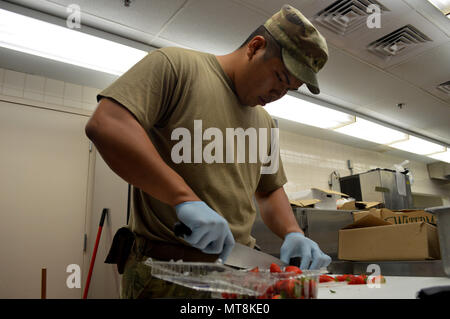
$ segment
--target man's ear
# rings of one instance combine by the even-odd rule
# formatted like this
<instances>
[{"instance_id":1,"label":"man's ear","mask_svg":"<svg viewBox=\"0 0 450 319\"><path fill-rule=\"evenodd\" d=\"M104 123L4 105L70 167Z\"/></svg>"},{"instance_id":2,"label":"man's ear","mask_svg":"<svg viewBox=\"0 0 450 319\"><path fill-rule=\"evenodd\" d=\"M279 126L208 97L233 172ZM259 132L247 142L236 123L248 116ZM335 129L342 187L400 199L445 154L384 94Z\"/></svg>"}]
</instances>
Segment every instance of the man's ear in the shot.
<instances>
[{"instance_id":1,"label":"man's ear","mask_svg":"<svg viewBox=\"0 0 450 319\"><path fill-rule=\"evenodd\" d=\"M265 48L267 43L265 38L263 36L257 35L252 39L248 42L246 54L249 60L250 60L258 53L262 53Z\"/></svg>"}]
</instances>

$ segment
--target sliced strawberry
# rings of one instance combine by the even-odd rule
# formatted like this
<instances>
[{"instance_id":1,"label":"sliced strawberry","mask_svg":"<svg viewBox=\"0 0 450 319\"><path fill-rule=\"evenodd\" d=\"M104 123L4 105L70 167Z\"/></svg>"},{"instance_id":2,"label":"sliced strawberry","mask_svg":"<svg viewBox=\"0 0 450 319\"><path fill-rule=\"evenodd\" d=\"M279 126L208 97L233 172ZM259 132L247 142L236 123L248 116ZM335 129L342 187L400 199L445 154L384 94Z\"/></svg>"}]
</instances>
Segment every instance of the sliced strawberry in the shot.
<instances>
[{"instance_id":1,"label":"sliced strawberry","mask_svg":"<svg viewBox=\"0 0 450 319\"><path fill-rule=\"evenodd\" d=\"M328 275L320 275L319 280L320 283L327 282L334 282L337 280L333 277Z\"/></svg>"},{"instance_id":2,"label":"sliced strawberry","mask_svg":"<svg viewBox=\"0 0 450 319\"><path fill-rule=\"evenodd\" d=\"M250 272L254 272L258 273L259 272L259 268L257 267L254 268L250 270Z\"/></svg>"},{"instance_id":3,"label":"sliced strawberry","mask_svg":"<svg viewBox=\"0 0 450 319\"><path fill-rule=\"evenodd\" d=\"M380 275L378 276L374 276L376 277L371 278L371 283L384 283L382 284L386 283L386 280L384 276Z\"/></svg>"},{"instance_id":4,"label":"sliced strawberry","mask_svg":"<svg viewBox=\"0 0 450 319\"><path fill-rule=\"evenodd\" d=\"M366 282L365 278L362 276L354 276L353 279L352 277L348 283L350 285L365 284Z\"/></svg>"},{"instance_id":5,"label":"sliced strawberry","mask_svg":"<svg viewBox=\"0 0 450 319\"><path fill-rule=\"evenodd\" d=\"M295 266L289 265L291 266L286 266L284 271L286 272L290 272L298 274L302 274L302 270L299 268Z\"/></svg>"},{"instance_id":6,"label":"sliced strawberry","mask_svg":"<svg viewBox=\"0 0 450 319\"><path fill-rule=\"evenodd\" d=\"M280 273L282 272L280 266L274 263L273 262L270 266L270 272L273 273Z\"/></svg>"}]
</instances>

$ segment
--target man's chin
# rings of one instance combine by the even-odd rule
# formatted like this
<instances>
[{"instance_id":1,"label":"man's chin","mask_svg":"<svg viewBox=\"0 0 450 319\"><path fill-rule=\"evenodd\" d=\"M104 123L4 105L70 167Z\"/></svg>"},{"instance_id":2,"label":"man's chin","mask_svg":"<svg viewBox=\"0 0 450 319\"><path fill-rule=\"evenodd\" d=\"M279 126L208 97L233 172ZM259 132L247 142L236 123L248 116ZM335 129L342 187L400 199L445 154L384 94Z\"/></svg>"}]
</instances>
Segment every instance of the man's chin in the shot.
<instances>
[{"instance_id":1,"label":"man's chin","mask_svg":"<svg viewBox=\"0 0 450 319\"><path fill-rule=\"evenodd\" d=\"M254 107L258 105L260 105L260 103L259 102L246 100L245 101L241 99L238 99L241 105L245 106Z\"/></svg>"}]
</instances>

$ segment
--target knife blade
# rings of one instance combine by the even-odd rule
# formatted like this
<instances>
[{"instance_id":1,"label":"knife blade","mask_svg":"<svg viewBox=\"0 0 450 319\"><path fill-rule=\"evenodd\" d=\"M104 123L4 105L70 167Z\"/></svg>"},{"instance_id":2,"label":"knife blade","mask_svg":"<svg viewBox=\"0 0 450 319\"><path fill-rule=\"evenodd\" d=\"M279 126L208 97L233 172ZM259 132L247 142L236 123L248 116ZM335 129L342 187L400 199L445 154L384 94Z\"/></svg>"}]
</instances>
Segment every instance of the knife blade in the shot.
<instances>
[{"instance_id":1,"label":"knife blade","mask_svg":"<svg viewBox=\"0 0 450 319\"><path fill-rule=\"evenodd\" d=\"M265 269L265 268L269 269L271 264L274 263L278 264L280 266L286 266L286 264L279 259L271 255L257 250L247 246L236 242L230 254L224 263L226 265L244 269L251 268L259 267Z\"/></svg>"},{"instance_id":2,"label":"knife blade","mask_svg":"<svg viewBox=\"0 0 450 319\"><path fill-rule=\"evenodd\" d=\"M275 257L271 255L257 250L247 246L239 243L235 243L234 247L226 260L223 264L230 266L243 269L259 267L268 269L272 263L276 263L280 266L287 266L287 264ZM192 232L190 228L181 222L177 222L174 226L174 232L176 236L190 235ZM300 257L295 257L290 260L289 264L291 265L300 266Z\"/></svg>"}]
</instances>

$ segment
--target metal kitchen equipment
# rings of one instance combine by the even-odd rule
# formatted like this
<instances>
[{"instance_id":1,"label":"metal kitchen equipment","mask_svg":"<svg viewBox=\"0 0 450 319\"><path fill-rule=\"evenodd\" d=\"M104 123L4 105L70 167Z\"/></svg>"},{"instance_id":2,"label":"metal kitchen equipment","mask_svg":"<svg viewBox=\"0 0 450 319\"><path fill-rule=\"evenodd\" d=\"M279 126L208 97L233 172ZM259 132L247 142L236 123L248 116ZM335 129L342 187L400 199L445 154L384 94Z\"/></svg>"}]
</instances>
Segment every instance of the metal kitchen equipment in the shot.
<instances>
[{"instance_id":1,"label":"metal kitchen equipment","mask_svg":"<svg viewBox=\"0 0 450 319\"><path fill-rule=\"evenodd\" d=\"M306 236L317 242L322 251L330 256L333 261L328 267L329 272L337 274L348 273L358 274L365 273L369 265L375 262L365 262L343 261L337 259L338 247L338 230L352 223L353 223L352 211L336 210L322 210L311 208L294 207L293 205L292 209L297 221L304 232ZM421 261L377 261L376 264L380 265L382 274L388 276L414 276L437 277L445 276L443 269L443 260L423 260ZM283 242L280 238L271 232L263 222L258 214L252 230L252 235L256 240L257 245L264 251L274 256L279 257L281 246ZM441 256L445 255L441 247ZM450 230L445 233L450 236ZM446 257L449 258L448 252Z\"/></svg>"},{"instance_id":2,"label":"metal kitchen equipment","mask_svg":"<svg viewBox=\"0 0 450 319\"><path fill-rule=\"evenodd\" d=\"M426 211L433 213L437 215L437 224L442 263L444 271L449 278L450 276L450 206L441 206L439 207L427 208Z\"/></svg>"},{"instance_id":3,"label":"metal kitchen equipment","mask_svg":"<svg viewBox=\"0 0 450 319\"><path fill-rule=\"evenodd\" d=\"M356 201L375 202L380 202L384 204L386 208L393 209L408 209L413 208L412 200L411 187L409 177L405 174L393 170L377 168L364 173L342 177L340 179L341 192L353 197Z\"/></svg>"},{"instance_id":4,"label":"metal kitchen equipment","mask_svg":"<svg viewBox=\"0 0 450 319\"><path fill-rule=\"evenodd\" d=\"M328 255L333 259L337 259L338 249L338 230L352 223L353 223L352 211L342 210L324 210L312 208L305 208L292 206L293 212L299 225L307 237L313 240L318 244L322 251ZM277 236L267 227L258 215L255 221L252 231L252 235L256 240L257 245L264 251L274 256L279 256L281 246L283 241Z\"/></svg>"}]
</instances>

